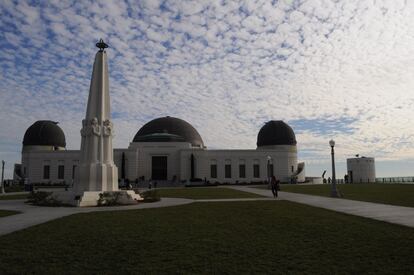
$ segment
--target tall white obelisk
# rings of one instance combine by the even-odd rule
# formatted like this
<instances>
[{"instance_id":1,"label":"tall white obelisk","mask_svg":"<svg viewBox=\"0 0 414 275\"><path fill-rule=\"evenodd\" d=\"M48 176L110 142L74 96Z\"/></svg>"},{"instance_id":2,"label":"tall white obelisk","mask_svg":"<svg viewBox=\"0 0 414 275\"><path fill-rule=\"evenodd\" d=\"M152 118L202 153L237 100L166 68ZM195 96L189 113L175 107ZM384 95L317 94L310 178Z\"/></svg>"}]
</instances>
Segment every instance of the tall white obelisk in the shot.
<instances>
[{"instance_id":1,"label":"tall white obelisk","mask_svg":"<svg viewBox=\"0 0 414 275\"><path fill-rule=\"evenodd\" d=\"M88 192L93 194L97 192L108 191L118 191L118 170L113 160L113 149L112 145L113 131L113 125L111 121L108 72L107 55L105 50L108 46L101 39L96 45L100 50L96 53L91 82L85 119L82 121L79 180L75 183L74 190L76 194L86 196Z\"/></svg>"}]
</instances>

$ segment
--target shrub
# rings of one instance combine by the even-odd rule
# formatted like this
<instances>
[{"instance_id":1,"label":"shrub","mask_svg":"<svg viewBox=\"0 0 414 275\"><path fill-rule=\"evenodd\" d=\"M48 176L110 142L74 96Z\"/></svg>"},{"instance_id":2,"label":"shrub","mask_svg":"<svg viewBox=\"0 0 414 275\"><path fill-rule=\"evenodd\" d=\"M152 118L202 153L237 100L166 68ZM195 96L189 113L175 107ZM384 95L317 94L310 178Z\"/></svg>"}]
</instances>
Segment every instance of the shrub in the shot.
<instances>
[{"instance_id":1,"label":"shrub","mask_svg":"<svg viewBox=\"0 0 414 275\"><path fill-rule=\"evenodd\" d=\"M36 183L32 183L33 186L38 187L65 187L68 185L63 181L61 182L53 182L55 183L49 182L44 182Z\"/></svg>"},{"instance_id":2,"label":"shrub","mask_svg":"<svg viewBox=\"0 0 414 275\"><path fill-rule=\"evenodd\" d=\"M97 202L97 206L109 206L128 205L137 204L138 202L137 200L133 199L131 195L125 192L116 192L107 191L109 192L104 192L99 194L99 198Z\"/></svg>"},{"instance_id":3,"label":"shrub","mask_svg":"<svg viewBox=\"0 0 414 275\"><path fill-rule=\"evenodd\" d=\"M8 186L5 186L5 191L8 192L20 192L24 191L24 186L22 185L12 185Z\"/></svg>"},{"instance_id":4,"label":"shrub","mask_svg":"<svg viewBox=\"0 0 414 275\"><path fill-rule=\"evenodd\" d=\"M159 194L156 189L152 189L144 192L139 195L144 199L143 202L153 202L160 201L160 198Z\"/></svg>"},{"instance_id":5,"label":"shrub","mask_svg":"<svg viewBox=\"0 0 414 275\"><path fill-rule=\"evenodd\" d=\"M99 194L98 205L99 206L110 206L121 205L119 202L120 192L104 192Z\"/></svg>"},{"instance_id":6,"label":"shrub","mask_svg":"<svg viewBox=\"0 0 414 275\"><path fill-rule=\"evenodd\" d=\"M73 206L71 205L65 204L57 200L52 196L52 192L49 192L40 191L36 192L31 192L28 197L28 200L25 202L40 206Z\"/></svg>"}]
</instances>

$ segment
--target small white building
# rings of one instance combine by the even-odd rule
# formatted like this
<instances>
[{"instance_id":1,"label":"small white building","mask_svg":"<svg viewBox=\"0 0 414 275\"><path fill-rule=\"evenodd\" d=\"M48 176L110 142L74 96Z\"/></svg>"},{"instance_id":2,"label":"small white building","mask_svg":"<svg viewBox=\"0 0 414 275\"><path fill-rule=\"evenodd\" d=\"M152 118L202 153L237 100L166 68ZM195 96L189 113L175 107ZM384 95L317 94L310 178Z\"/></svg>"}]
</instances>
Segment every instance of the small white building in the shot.
<instances>
[{"instance_id":1,"label":"small white building","mask_svg":"<svg viewBox=\"0 0 414 275\"><path fill-rule=\"evenodd\" d=\"M347 158L348 183L374 183L376 179L375 166L375 162L374 158L370 157L359 157L355 158Z\"/></svg>"},{"instance_id":2,"label":"small white building","mask_svg":"<svg viewBox=\"0 0 414 275\"><path fill-rule=\"evenodd\" d=\"M184 120L168 116L155 119L144 125L137 133L127 148L114 149L114 161L118 169L119 180L124 179L134 182L150 179L157 182L160 186L177 185L188 180L199 179L215 183L242 183L261 182L267 180L269 176L274 175L283 182L303 182L305 178L305 165L297 162L297 149L295 135L291 127L282 121L269 121L260 130L257 137L257 149L236 149L210 150L205 146L201 137L195 128ZM23 177L28 178L31 183L63 183L72 184L77 178L80 154L80 150L66 150L65 136L61 128L54 121L37 121L27 129L23 140L22 159L22 171Z\"/></svg>"}]
</instances>

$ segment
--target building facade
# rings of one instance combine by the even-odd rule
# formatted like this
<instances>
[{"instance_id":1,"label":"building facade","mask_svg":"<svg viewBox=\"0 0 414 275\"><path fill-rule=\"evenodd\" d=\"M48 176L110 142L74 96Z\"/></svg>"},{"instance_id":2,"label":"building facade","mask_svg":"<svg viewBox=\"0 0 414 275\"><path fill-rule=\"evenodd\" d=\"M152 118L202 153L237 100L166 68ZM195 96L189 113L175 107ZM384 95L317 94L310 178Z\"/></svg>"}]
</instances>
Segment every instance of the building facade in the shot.
<instances>
[{"instance_id":1,"label":"building facade","mask_svg":"<svg viewBox=\"0 0 414 275\"><path fill-rule=\"evenodd\" d=\"M355 158L351 158L347 159L348 183L375 183L376 178L375 165L375 159L371 157L359 157Z\"/></svg>"},{"instance_id":2,"label":"building facade","mask_svg":"<svg viewBox=\"0 0 414 275\"><path fill-rule=\"evenodd\" d=\"M182 119L167 116L155 119L144 125L137 133L127 148L114 149L114 161L118 169L118 178L135 182L153 180L163 186L182 184L189 181L208 181L212 183L242 183L263 182L273 175L283 182L303 182L305 178L305 168L304 163L298 163L297 156L297 148L295 135L291 127L282 121L269 121L260 130L257 137L257 148L248 150L225 149L221 150L210 150L205 146L201 137L194 127ZM65 136L61 128L54 121L37 121L27 129L23 140L21 174L32 183L61 183L72 184L78 180L80 154L80 150L66 150Z\"/></svg>"}]
</instances>

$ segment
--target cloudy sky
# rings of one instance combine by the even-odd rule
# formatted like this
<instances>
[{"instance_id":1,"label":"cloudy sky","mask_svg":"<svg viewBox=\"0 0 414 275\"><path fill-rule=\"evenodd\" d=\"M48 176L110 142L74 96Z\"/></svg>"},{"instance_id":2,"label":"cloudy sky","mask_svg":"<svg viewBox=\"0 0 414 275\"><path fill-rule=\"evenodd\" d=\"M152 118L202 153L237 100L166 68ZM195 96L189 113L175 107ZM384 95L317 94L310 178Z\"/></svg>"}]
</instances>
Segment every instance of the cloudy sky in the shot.
<instances>
[{"instance_id":1,"label":"cloudy sky","mask_svg":"<svg viewBox=\"0 0 414 275\"><path fill-rule=\"evenodd\" d=\"M102 38L111 46L108 50L112 112L116 133L114 148L126 148L139 128L151 119L168 115L184 119L197 128L208 148L255 148L258 130L267 120L283 120L291 125L296 134L300 159L306 162L308 175L320 175L325 169L330 173L330 149L327 141L335 138L339 176L346 172L345 159L356 154L376 157L378 176L414 175L414 1L329 0L217 1L107 1L40 1L30 2L5 0L0 2L0 158L6 160L6 177L11 177L12 163L20 162L21 143L26 129L35 121L48 119L58 121L66 136L68 149L78 149L80 145L80 129L85 110L97 39Z\"/></svg>"}]
</instances>

